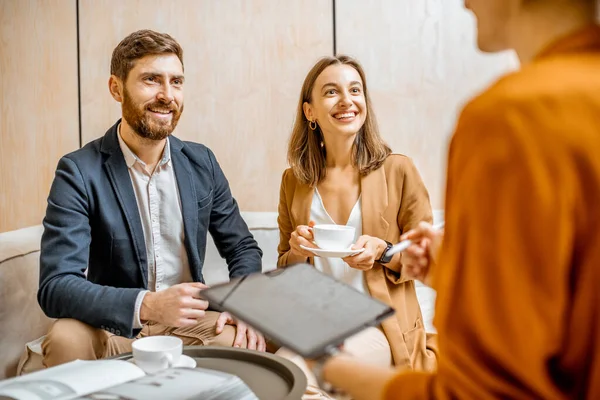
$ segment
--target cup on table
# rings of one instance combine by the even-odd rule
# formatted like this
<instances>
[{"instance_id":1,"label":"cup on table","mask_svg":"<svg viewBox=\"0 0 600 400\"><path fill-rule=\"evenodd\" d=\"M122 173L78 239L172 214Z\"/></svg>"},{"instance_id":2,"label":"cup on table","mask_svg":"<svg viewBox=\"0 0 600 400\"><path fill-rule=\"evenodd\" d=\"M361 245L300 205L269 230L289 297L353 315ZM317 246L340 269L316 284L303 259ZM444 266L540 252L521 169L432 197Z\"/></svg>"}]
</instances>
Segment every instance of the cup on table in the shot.
<instances>
[{"instance_id":1,"label":"cup on table","mask_svg":"<svg viewBox=\"0 0 600 400\"><path fill-rule=\"evenodd\" d=\"M132 354L136 365L147 373L154 373L171 367L179 362L183 347L183 343L181 339L173 336L152 336L135 340L132 344Z\"/></svg>"},{"instance_id":2,"label":"cup on table","mask_svg":"<svg viewBox=\"0 0 600 400\"><path fill-rule=\"evenodd\" d=\"M352 245L355 239L355 228L350 226L330 224L320 224L312 227L314 240L319 248L327 250L346 250Z\"/></svg>"}]
</instances>

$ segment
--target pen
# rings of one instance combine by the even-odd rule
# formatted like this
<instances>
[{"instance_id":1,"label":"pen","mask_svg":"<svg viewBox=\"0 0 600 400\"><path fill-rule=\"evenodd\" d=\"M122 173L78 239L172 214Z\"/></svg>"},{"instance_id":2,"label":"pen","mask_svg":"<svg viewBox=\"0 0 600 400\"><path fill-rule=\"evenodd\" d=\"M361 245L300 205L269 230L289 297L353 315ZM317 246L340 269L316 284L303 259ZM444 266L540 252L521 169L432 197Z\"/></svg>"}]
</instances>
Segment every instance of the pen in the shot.
<instances>
[{"instance_id":1,"label":"pen","mask_svg":"<svg viewBox=\"0 0 600 400\"><path fill-rule=\"evenodd\" d=\"M410 240L404 240L393 246L386 252L386 256L393 255L401 252L405 250L413 244L414 243ZM433 226L433 229L437 231L438 230L442 229L444 226L444 222L440 223Z\"/></svg>"}]
</instances>

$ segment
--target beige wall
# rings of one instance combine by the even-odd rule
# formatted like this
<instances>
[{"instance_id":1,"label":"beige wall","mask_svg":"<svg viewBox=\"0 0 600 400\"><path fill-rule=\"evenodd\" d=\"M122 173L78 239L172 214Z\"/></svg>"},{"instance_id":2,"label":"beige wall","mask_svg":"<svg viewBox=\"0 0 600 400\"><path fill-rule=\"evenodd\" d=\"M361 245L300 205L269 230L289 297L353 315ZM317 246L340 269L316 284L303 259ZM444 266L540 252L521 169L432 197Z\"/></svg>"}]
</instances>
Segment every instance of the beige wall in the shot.
<instances>
[{"instance_id":1,"label":"beige wall","mask_svg":"<svg viewBox=\"0 0 600 400\"><path fill-rule=\"evenodd\" d=\"M241 208L246 211L275 211L277 206L281 175L285 165L285 149L301 84L305 73L320 56L333 53L333 12L330 0L254 0L184 1L138 0L116 1L80 0L82 103L82 122L84 143L103 134L120 115L119 105L110 97L107 87L110 57L113 49L125 35L137 29L148 28L170 33L180 42L184 50L185 76L185 110L174 134L183 139L201 142L213 150L222 166Z\"/></svg>"},{"instance_id":2,"label":"beige wall","mask_svg":"<svg viewBox=\"0 0 600 400\"><path fill-rule=\"evenodd\" d=\"M204 143L214 150L244 211L276 211L281 173L286 166L285 152L301 84L306 72L320 56L333 54L333 0L190 0L166 1L152 0L26 0L0 0L0 59L2 91L0 122L0 232L41 223L47 194L58 158L79 146L78 111L82 114L81 133L83 144L102 135L120 115L120 109L107 92L107 84L111 51L124 36L137 29L148 28L171 33L184 46L186 73L186 108L176 132L180 138ZM336 0L337 52L354 55L364 64L383 134L395 150L414 158L430 190L434 207L442 207L446 144L461 103L507 69L517 65L511 55L485 56L475 52L473 20L462 7L462 0L370 0ZM79 33L80 55L77 59L76 3L79 7ZM81 110L78 106L77 61L80 65Z\"/></svg>"},{"instance_id":3,"label":"beige wall","mask_svg":"<svg viewBox=\"0 0 600 400\"><path fill-rule=\"evenodd\" d=\"M476 51L474 18L463 7L464 0L379 0L369 2L370 7L365 8L365 0L337 0L340 5L336 10L337 52L355 56L364 66L375 111L383 135L394 151L405 154L413 158L429 190L433 208L443 208L447 145L454 126L457 114L464 102L502 74L518 65L517 60L512 53L489 56Z\"/></svg>"},{"instance_id":4,"label":"beige wall","mask_svg":"<svg viewBox=\"0 0 600 400\"><path fill-rule=\"evenodd\" d=\"M39 1L35 0L0 0L0 232L7 231L40 223L44 214L46 199L59 157L79 146L77 70L76 9L74 0Z\"/></svg>"}]
</instances>

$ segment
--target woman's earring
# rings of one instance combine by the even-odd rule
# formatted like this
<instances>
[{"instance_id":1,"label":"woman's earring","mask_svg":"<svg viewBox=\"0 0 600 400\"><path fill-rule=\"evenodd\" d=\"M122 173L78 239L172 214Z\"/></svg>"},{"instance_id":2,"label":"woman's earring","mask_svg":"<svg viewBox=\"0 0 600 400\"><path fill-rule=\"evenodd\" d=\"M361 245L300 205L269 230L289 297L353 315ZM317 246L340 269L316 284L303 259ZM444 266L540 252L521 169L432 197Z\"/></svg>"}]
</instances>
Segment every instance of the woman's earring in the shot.
<instances>
[{"instance_id":1,"label":"woman's earring","mask_svg":"<svg viewBox=\"0 0 600 400\"><path fill-rule=\"evenodd\" d=\"M309 121L309 128L314 131L316 130L317 126L317 125L316 121Z\"/></svg>"}]
</instances>

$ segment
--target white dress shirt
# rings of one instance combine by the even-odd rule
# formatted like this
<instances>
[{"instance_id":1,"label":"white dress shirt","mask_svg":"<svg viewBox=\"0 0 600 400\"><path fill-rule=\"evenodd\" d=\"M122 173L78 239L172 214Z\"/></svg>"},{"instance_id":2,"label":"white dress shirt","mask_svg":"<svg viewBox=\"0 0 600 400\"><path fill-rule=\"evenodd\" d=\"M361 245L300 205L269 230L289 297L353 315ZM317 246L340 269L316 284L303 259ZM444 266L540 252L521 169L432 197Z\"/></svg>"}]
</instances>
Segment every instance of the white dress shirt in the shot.
<instances>
[{"instance_id":1,"label":"white dress shirt","mask_svg":"<svg viewBox=\"0 0 600 400\"><path fill-rule=\"evenodd\" d=\"M184 229L180 197L170 151L169 139L167 139L161 160L151 174L146 171L146 164L133 153L122 139L119 126L118 140L127 165L136 199L142 225L148 262L148 289L152 291L159 291L183 282L192 282L192 278L186 250L184 243ZM141 329L140 312L143 299L148 290L141 292L137 297L133 319L134 328Z\"/></svg>"}]
</instances>

